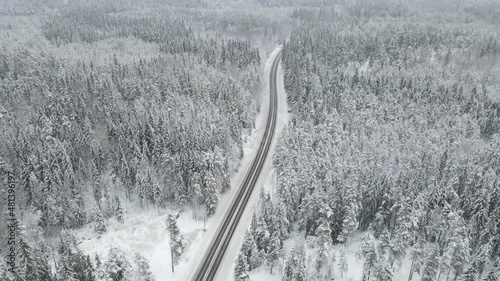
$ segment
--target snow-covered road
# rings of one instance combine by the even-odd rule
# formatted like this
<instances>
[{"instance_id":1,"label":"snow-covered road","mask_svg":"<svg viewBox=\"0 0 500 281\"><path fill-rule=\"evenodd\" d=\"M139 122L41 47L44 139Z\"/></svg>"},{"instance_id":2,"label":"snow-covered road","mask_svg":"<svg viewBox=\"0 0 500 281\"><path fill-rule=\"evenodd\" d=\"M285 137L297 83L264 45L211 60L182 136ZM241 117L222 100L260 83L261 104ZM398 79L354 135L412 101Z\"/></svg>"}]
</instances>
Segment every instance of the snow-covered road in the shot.
<instances>
[{"instance_id":1,"label":"snow-covered road","mask_svg":"<svg viewBox=\"0 0 500 281\"><path fill-rule=\"evenodd\" d=\"M270 149L257 182L254 190L249 200L224 257L220 266L215 280L226 281L230 281L234 280L233 274L234 262L237 256L241 244L243 240L245 231L249 226L259 198L260 189L264 187L272 187L272 179L273 175L272 158L280 133L286 124L288 117L288 110L286 102L286 95L283 83L283 70L279 64L277 74L277 93L278 97L277 112L277 117L275 133ZM270 102L270 95L263 95L261 110L256 120L256 139L262 139L266 125ZM270 54L266 62L264 78L266 76L264 89L265 93L269 93L271 84L269 78L272 64L276 57L281 52L281 45ZM254 143L253 151L244 156L247 159L253 159L258 148L259 143ZM250 161L244 164L249 165Z\"/></svg>"}]
</instances>

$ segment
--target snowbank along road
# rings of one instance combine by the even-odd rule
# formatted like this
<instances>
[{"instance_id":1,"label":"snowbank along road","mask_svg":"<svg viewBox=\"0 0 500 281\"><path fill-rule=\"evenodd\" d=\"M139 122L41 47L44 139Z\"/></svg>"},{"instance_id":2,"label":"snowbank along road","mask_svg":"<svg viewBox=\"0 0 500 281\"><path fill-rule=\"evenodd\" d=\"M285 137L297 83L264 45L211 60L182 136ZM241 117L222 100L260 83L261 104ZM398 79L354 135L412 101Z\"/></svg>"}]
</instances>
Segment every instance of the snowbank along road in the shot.
<instances>
[{"instance_id":1,"label":"snowbank along road","mask_svg":"<svg viewBox=\"0 0 500 281\"><path fill-rule=\"evenodd\" d=\"M241 217L258 179L268 154L275 133L277 110L277 71L281 57L281 52L276 57L272 65L270 73L270 106L265 130L263 138L256 155L236 195L226 213L199 267L194 275L193 281L211 281L215 278L217 271Z\"/></svg>"}]
</instances>

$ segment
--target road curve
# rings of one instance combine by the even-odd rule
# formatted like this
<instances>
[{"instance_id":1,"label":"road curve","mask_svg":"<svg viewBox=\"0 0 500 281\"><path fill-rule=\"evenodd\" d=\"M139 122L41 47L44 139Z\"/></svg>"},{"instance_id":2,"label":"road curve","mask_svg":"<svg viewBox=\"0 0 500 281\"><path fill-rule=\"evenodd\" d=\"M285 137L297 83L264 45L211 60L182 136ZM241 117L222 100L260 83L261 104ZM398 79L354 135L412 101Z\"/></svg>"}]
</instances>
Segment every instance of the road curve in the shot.
<instances>
[{"instance_id":1,"label":"road curve","mask_svg":"<svg viewBox=\"0 0 500 281\"><path fill-rule=\"evenodd\" d=\"M263 138L255 157L249 168L237 193L218 228L202 261L196 272L192 281L212 281L215 277L222 260L241 217L258 179L270 149L275 133L277 114L277 71L281 58L281 52L276 55L271 68L269 80L270 82L270 103L268 117Z\"/></svg>"}]
</instances>

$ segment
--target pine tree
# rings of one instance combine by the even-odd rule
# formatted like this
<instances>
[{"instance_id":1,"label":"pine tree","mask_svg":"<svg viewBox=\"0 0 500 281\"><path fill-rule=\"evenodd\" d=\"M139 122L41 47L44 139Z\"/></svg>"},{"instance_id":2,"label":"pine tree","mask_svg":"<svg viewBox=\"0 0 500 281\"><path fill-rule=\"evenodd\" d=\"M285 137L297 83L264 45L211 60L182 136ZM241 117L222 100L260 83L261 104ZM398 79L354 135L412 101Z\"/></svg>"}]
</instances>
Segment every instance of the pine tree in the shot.
<instances>
[{"instance_id":1,"label":"pine tree","mask_svg":"<svg viewBox=\"0 0 500 281\"><path fill-rule=\"evenodd\" d=\"M356 176L351 176L345 183L344 191L345 203L344 202L345 210L345 216L342 223L342 232L339 236L338 240L345 243L355 232L359 226L358 218L359 212L357 189L358 190Z\"/></svg>"},{"instance_id":2,"label":"pine tree","mask_svg":"<svg viewBox=\"0 0 500 281\"><path fill-rule=\"evenodd\" d=\"M123 212L123 211L120 200L119 200L118 196L115 196L113 202L114 215L116 216L118 222L123 223L124 223Z\"/></svg>"},{"instance_id":3,"label":"pine tree","mask_svg":"<svg viewBox=\"0 0 500 281\"><path fill-rule=\"evenodd\" d=\"M97 253L95 256L95 258L96 268L100 268L102 264L100 259Z\"/></svg>"},{"instance_id":4,"label":"pine tree","mask_svg":"<svg viewBox=\"0 0 500 281\"><path fill-rule=\"evenodd\" d=\"M157 184L155 184L153 188L153 197L158 209L158 212L160 212L160 208L163 203L163 193L161 190L159 185Z\"/></svg>"},{"instance_id":5,"label":"pine tree","mask_svg":"<svg viewBox=\"0 0 500 281\"><path fill-rule=\"evenodd\" d=\"M137 268L137 271L138 277L137 281L154 281L155 279L150 269L149 263L147 259L140 254L136 252L134 261Z\"/></svg>"},{"instance_id":6,"label":"pine tree","mask_svg":"<svg viewBox=\"0 0 500 281\"><path fill-rule=\"evenodd\" d=\"M484 278L484 279L481 280L485 281L498 281L498 273L496 271L492 270L488 272Z\"/></svg>"},{"instance_id":7,"label":"pine tree","mask_svg":"<svg viewBox=\"0 0 500 281\"><path fill-rule=\"evenodd\" d=\"M264 249L261 249L257 254L253 262L253 265L254 269L259 267L264 264L268 260L267 255L267 254Z\"/></svg>"},{"instance_id":8,"label":"pine tree","mask_svg":"<svg viewBox=\"0 0 500 281\"><path fill-rule=\"evenodd\" d=\"M439 267L438 261L439 253L439 248L436 246L433 251L429 254L425 262L421 271L421 280L424 281L434 281L436 278Z\"/></svg>"},{"instance_id":9,"label":"pine tree","mask_svg":"<svg viewBox=\"0 0 500 281\"><path fill-rule=\"evenodd\" d=\"M192 203L193 213L193 217L196 221L197 218L196 211L199 207L199 203L202 202L203 194L201 188L201 181L200 176L198 172L194 172L191 179L190 184L191 182Z\"/></svg>"},{"instance_id":10,"label":"pine tree","mask_svg":"<svg viewBox=\"0 0 500 281\"><path fill-rule=\"evenodd\" d=\"M103 215L99 207L96 207L95 210L95 220L94 231L98 234L100 235L106 232L106 226L105 224Z\"/></svg>"},{"instance_id":11,"label":"pine tree","mask_svg":"<svg viewBox=\"0 0 500 281\"><path fill-rule=\"evenodd\" d=\"M96 253L95 258L96 263L95 272L95 281L114 281L110 279L105 271L105 269L98 255Z\"/></svg>"},{"instance_id":12,"label":"pine tree","mask_svg":"<svg viewBox=\"0 0 500 281\"><path fill-rule=\"evenodd\" d=\"M361 251L365 259L363 266L363 281L366 281L370 279L370 277L373 273L374 268L375 268L379 261L379 254L376 248L372 237L369 233L364 239L362 246Z\"/></svg>"},{"instance_id":13,"label":"pine tree","mask_svg":"<svg viewBox=\"0 0 500 281\"><path fill-rule=\"evenodd\" d=\"M423 249L422 242L418 240L417 241L413 246L413 250L411 254L412 256L412 261L408 278L408 280L412 280L414 272L419 272L419 268L420 269L423 262Z\"/></svg>"},{"instance_id":14,"label":"pine tree","mask_svg":"<svg viewBox=\"0 0 500 281\"><path fill-rule=\"evenodd\" d=\"M172 253L173 258L172 262L175 266L180 262L180 257L184 252L186 245L187 244L177 224L177 219L179 215L175 216L170 214L168 217L166 222L167 228L170 234L170 245Z\"/></svg>"},{"instance_id":15,"label":"pine tree","mask_svg":"<svg viewBox=\"0 0 500 281\"><path fill-rule=\"evenodd\" d=\"M341 251L338 265L339 269L340 277L343 278L344 274L348 272L348 267L347 258L345 253L345 249L341 249L343 250Z\"/></svg>"},{"instance_id":16,"label":"pine tree","mask_svg":"<svg viewBox=\"0 0 500 281\"><path fill-rule=\"evenodd\" d=\"M303 242L300 242L292 251L290 255L285 264L284 273L282 279L284 281L307 281L307 275L305 261L306 257Z\"/></svg>"},{"instance_id":17,"label":"pine tree","mask_svg":"<svg viewBox=\"0 0 500 281\"><path fill-rule=\"evenodd\" d=\"M267 254L268 260L268 262L270 266L270 271L272 275L274 266L276 266L279 260L282 256L281 243L279 236L277 232L275 232L272 237L270 241L269 246L267 250L268 256Z\"/></svg>"},{"instance_id":18,"label":"pine tree","mask_svg":"<svg viewBox=\"0 0 500 281\"><path fill-rule=\"evenodd\" d=\"M66 262L61 262L60 264L59 262L57 269L56 268L58 280L77 281L78 281L76 274L71 267L70 268Z\"/></svg>"},{"instance_id":19,"label":"pine tree","mask_svg":"<svg viewBox=\"0 0 500 281\"><path fill-rule=\"evenodd\" d=\"M461 277L461 280L464 281L475 281L477 278L478 274L478 270L476 262L474 262L469 265L469 266L464 272Z\"/></svg>"},{"instance_id":20,"label":"pine tree","mask_svg":"<svg viewBox=\"0 0 500 281\"><path fill-rule=\"evenodd\" d=\"M454 212L447 215L451 218L449 223L452 230L449 241L446 253L447 257L451 262L450 272L452 267L455 271L455 276L460 276L462 273L465 267L469 262L470 258L470 247L468 231L465 223L464 219L460 217Z\"/></svg>"},{"instance_id":21,"label":"pine tree","mask_svg":"<svg viewBox=\"0 0 500 281\"><path fill-rule=\"evenodd\" d=\"M95 269L94 269L89 255L87 255L85 259L84 265L83 280L88 281L93 281L95 278Z\"/></svg>"},{"instance_id":22,"label":"pine tree","mask_svg":"<svg viewBox=\"0 0 500 281\"><path fill-rule=\"evenodd\" d=\"M219 201L219 191L217 185L217 183L213 174L211 171L207 171L206 175L205 176L205 190L204 194L207 211L208 216L214 215Z\"/></svg>"},{"instance_id":23,"label":"pine tree","mask_svg":"<svg viewBox=\"0 0 500 281\"><path fill-rule=\"evenodd\" d=\"M305 281L308 279L306 267L306 258L305 247L302 241L299 244L294 251L295 259L296 263L296 267L295 280L298 281Z\"/></svg>"},{"instance_id":24,"label":"pine tree","mask_svg":"<svg viewBox=\"0 0 500 281\"><path fill-rule=\"evenodd\" d=\"M137 181L137 193L139 197L141 204L141 208L143 205L143 201L146 200L146 204L147 204L148 184L148 176L143 176L139 175ZM141 158L144 163L140 165L147 165L145 162L144 158Z\"/></svg>"},{"instance_id":25,"label":"pine tree","mask_svg":"<svg viewBox=\"0 0 500 281\"><path fill-rule=\"evenodd\" d=\"M275 231L278 231L279 236L281 240L282 241L288 237L289 235L290 222L286 216L286 207L284 203L280 202L274 206L275 213L273 214L271 222L272 221L271 225L273 226Z\"/></svg>"},{"instance_id":26,"label":"pine tree","mask_svg":"<svg viewBox=\"0 0 500 281\"><path fill-rule=\"evenodd\" d=\"M246 257L244 252L240 251L237 258L236 265L234 271L235 281L246 281L250 280L249 277L249 271L248 258Z\"/></svg>"},{"instance_id":27,"label":"pine tree","mask_svg":"<svg viewBox=\"0 0 500 281\"><path fill-rule=\"evenodd\" d=\"M384 262L380 262L376 267L375 272L374 274L377 281L392 281L394 275L390 266L386 261L382 261Z\"/></svg>"},{"instance_id":28,"label":"pine tree","mask_svg":"<svg viewBox=\"0 0 500 281\"><path fill-rule=\"evenodd\" d=\"M44 254L41 249L36 246L32 246L27 243L24 236L24 232L22 229L20 233L19 232L20 237L18 241L18 246L16 250L17 256L16 271L14 274L14 280L54 280L48 263L48 258Z\"/></svg>"},{"instance_id":29,"label":"pine tree","mask_svg":"<svg viewBox=\"0 0 500 281\"><path fill-rule=\"evenodd\" d=\"M130 269L130 265L126 258L124 253L119 248L113 247L109 249L107 261L104 264L104 270L106 274L111 280L116 281L125 281L127 276Z\"/></svg>"},{"instance_id":30,"label":"pine tree","mask_svg":"<svg viewBox=\"0 0 500 281\"><path fill-rule=\"evenodd\" d=\"M320 218L318 228L316 229L318 248L318 255L316 263L316 272L321 280L329 280L331 277L331 263L334 263L331 253L331 246L333 242L331 236L331 230L326 219L324 218Z\"/></svg>"},{"instance_id":31,"label":"pine tree","mask_svg":"<svg viewBox=\"0 0 500 281\"><path fill-rule=\"evenodd\" d=\"M492 251L490 244L491 243L486 243L479 248L479 252L477 254L475 258L475 261L477 269L477 275L480 276L482 275L486 265L490 258Z\"/></svg>"},{"instance_id":32,"label":"pine tree","mask_svg":"<svg viewBox=\"0 0 500 281\"><path fill-rule=\"evenodd\" d=\"M267 224L263 217L259 214L257 217L257 224L255 230L255 241L258 249L266 249L269 243L270 235Z\"/></svg>"},{"instance_id":33,"label":"pine tree","mask_svg":"<svg viewBox=\"0 0 500 281\"><path fill-rule=\"evenodd\" d=\"M499 279L500 275L500 258L497 257L492 265L490 270L486 275L483 280L484 281L496 281Z\"/></svg>"},{"instance_id":34,"label":"pine tree","mask_svg":"<svg viewBox=\"0 0 500 281\"><path fill-rule=\"evenodd\" d=\"M241 248L241 252L244 254L247 259L249 267L249 270L252 270L256 268L260 262L258 259L259 259L258 255L259 251L256 244L254 239L250 232L247 230L244 237L243 243Z\"/></svg>"},{"instance_id":35,"label":"pine tree","mask_svg":"<svg viewBox=\"0 0 500 281\"><path fill-rule=\"evenodd\" d=\"M253 237L256 237L257 225L257 216L255 212L252 214L252 218L250 226L250 232Z\"/></svg>"}]
</instances>

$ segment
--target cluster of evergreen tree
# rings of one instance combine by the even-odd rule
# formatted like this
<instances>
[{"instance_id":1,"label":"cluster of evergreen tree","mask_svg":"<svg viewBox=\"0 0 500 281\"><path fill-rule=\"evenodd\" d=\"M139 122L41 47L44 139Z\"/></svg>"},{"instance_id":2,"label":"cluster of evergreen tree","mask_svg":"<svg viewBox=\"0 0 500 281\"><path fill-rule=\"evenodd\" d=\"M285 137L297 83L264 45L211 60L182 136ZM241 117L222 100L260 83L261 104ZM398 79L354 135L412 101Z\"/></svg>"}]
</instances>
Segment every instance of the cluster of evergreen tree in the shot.
<instances>
[{"instance_id":1,"label":"cluster of evergreen tree","mask_svg":"<svg viewBox=\"0 0 500 281\"><path fill-rule=\"evenodd\" d=\"M174 20L167 18L149 16L145 17L134 17L111 13L115 10L104 10L100 8L81 8L69 10L45 22L42 28L45 38L58 45L69 43L91 43L110 38L121 38L134 37L145 41L159 44L162 52L173 54L192 54L204 58L207 65L213 67L226 68L230 65L235 65L239 68L243 68L260 63L259 50L251 46L250 42L235 39L231 39L227 42L213 38L203 38L195 35L191 28L186 26L185 21L180 19Z\"/></svg>"},{"instance_id":2,"label":"cluster of evergreen tree","mask_svg":"<svg viewBox=\"0 0 500 281\"><path fill-rule=\"evenodd\" d=\"M364 257L363 280L393 280L395 269L404 257L412 259L410 279L417 273L424 280L491 280L500 269L495 261L500 254L500 124L499 74L500 36L494 26L477 28L479 22L438 24L421 21L416 15L406 18L397 14L387 18L362 13L354 15L330 9L315 10L299 9L293 15L301 20L301 26L293 31L283 50L284 81L292 116L280 140L274 159L278 180L277 201L283 205L288 222L297 225L305 237L318 241L314 258L325 256L329 251L324 248L337 243L349 244L357 231L369 231L359 256ZM318 280L325 280L330 272L321 270L324 265L323 258L314 266L306 263L305 278L302 272L304 251L299 247L286 259L284 280L313 280L312 272L321 276ZM328 257L325 268L332 268L335 258Z\"/></svg>"},{"instance_id":3,"label":"cluster of evergreen tree","mask_svg":"<svg viewBox=\"0 0 500 281\"><path fill-rule=\"evenodd\" d=\"M2 170L15 171L17 179L16 208L20 222L29 226L29 244L37 250L32 240L33 228L42 233L41 241L65 229L77 229L90 222L98 236L107 231L106 222L112 217L121 223L126 222L123 200L127 200L142 207L162 209L168 206L180 207L190 205L197 211L202 207L209 216L216 211L220 194L229 189L231 176L242 154L242 134L252 129L259 102L254 90L260 86L259 75L261 61L259 51L246 40L198 36L183 21L160 18L150 15L126 16L112 6L108 8L91 8L63 9L61 13L42 18L41 33L46 38L35 48L15 48L15 44L2 45L0 52L0 155ZM122 58L127 46L108 54L104 61L86 57L62 58L57 52L69 46L96 45L103 41L119 41L129 37L156 46L159 54L129 59ZM55 278L67 265L48 258L39 264L61 265L48 273ZM83 258L71 249L71 257L60 256L72 264ZM89 280L79 273L66 280ZM38 276L26 280L49 280ZM20 269L20 274L28 274L26 269Z\"/></svg>"},{"instance_id":4,"label":"cluster of evergreen tree","mask_svg":"<svg viewBox=\"0 0 500 281\"><path fill-rule=\"evenodd\" d=\"M288 238L291 230L291 226L286 217L285 205L272 201L269 195L262 191L260 195L260 202L259 211L253 215L251 225L249 229L245 234L244 240L239 253L234 271L235 281L242 281L249 280L248 272L262 265L268 265L272 274L273 268L281 262L283 258L283 241Z\"/></svg>"},{"instance_id":5,"label":"cluster of evergreen tree","mask_svg":"<svg viewBox=\"0 0 500 281\"><path fill-rule=\"evenodd\" d=\"M163 25L156 29L155 20L137 19L114 21L98 14L82 13L73 24L55 19L46 25L51 26L55 22L69 31L46 27L49 40L67 42L66 34L80 34L71 27L86 28L83 20L97 24L118 26L124 30L138 30L127 35L150 41L141 31L148 32L176 41L176 34L186 34L187 45L198 46L199 52L191 53L187 50L179 50L179 54L167 54L149 60L140 59L134 63L121 62L115 54L109 64L96 65L91 61L64 62L49 53L41 54L28 50L11 50L4 48L0 55L1 99L4 112L0 121L6 130L2 137L2 155L8 167L20 172L20 181L26 205L42 212L40 222L41 226L79 227L88 221L93 212L98 218L114 216L123 221L122 209L117 190L110 190L109 179L131 200L136 196L144 205L152 204L160 208L167 202L205 204L210 215L215 211L219 193L228 189L232 163L240 155L233 155L234 146L241 150L243 129L251 128L257 108L256 101L249 90L258 84L259 53L248 42L237 40L224 41L212 38L204 43L180 23ZM93 204L97 206L96 211L88 211ZM86 200L91 193L94 202ZM88 29L100 33L95 26Z\"/></svg>"}]
</instances>

